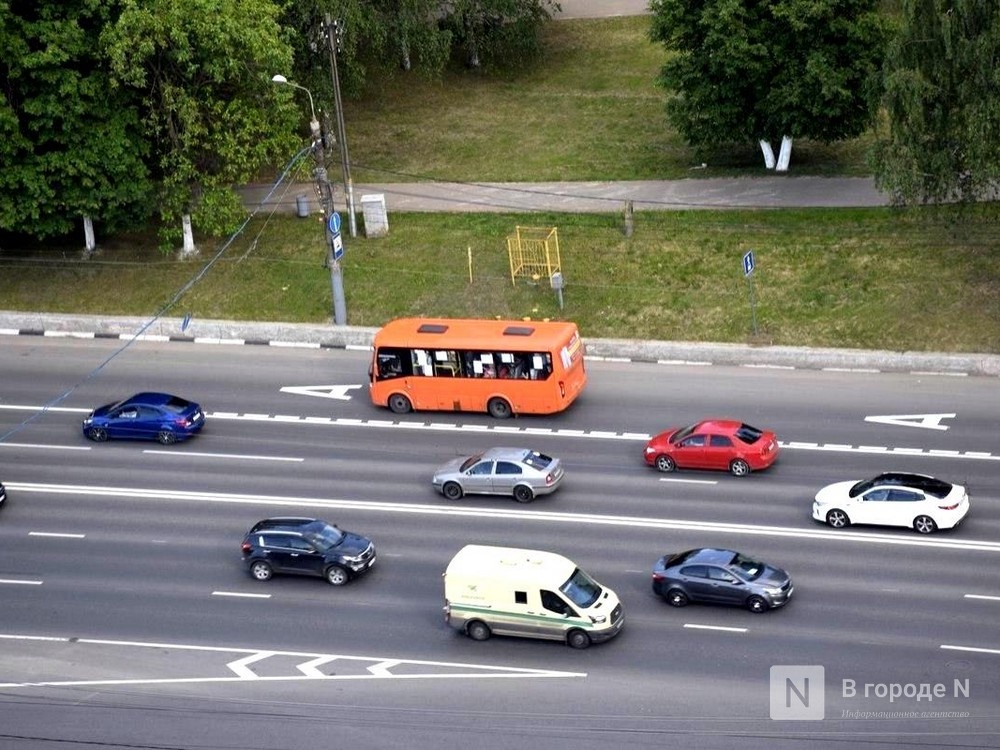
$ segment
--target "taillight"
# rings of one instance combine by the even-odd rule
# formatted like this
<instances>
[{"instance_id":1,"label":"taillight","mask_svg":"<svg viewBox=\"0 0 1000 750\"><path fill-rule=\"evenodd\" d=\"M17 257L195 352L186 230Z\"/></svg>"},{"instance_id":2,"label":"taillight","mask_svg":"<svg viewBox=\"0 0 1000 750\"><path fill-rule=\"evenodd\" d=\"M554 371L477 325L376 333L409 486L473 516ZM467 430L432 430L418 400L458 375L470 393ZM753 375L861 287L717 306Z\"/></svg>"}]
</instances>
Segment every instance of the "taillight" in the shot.
<instances>
[{"instance_id":1,"label":"taillight","mask_svg":"<svg viewBox=\"0 0 1000 750\"><path fill-rule=\"evenodd\" d=\"M654 582L658 582L664 580L664 576L658 572L654 572L652 576Z\"/></svg>"},{"instance_id":2,"label":"taillight","mask_svg":"<svg viewBox=\"0 0 1000 750\"><path fill-rule=\"evenodd\" d=\"M948 506L939 506L938 505L939 509L946 510L953 510L957 508L961 504L960 501L952 505Z\"/></svg>"},{"instance_id":3,"label":"taillight","mask_svg":"<svg viewBox=\"0 0 1000 750\"><path fill-rule=\"evenodd\" d=\"M551 484L555 481L555 475L550 473L545 477L545 481L546 485L550 485Z\"/></svg>"},{"instance_id":4,"label":"taillight","mask_svg":"<svg viewBox=\"0 0 1000 750\"><path fill-rule=\"evenodd\" d=\"M252 551L252 545L248 542L242 542L241 549L242 553L247 554Z\"/></svg>"}]
</instances>

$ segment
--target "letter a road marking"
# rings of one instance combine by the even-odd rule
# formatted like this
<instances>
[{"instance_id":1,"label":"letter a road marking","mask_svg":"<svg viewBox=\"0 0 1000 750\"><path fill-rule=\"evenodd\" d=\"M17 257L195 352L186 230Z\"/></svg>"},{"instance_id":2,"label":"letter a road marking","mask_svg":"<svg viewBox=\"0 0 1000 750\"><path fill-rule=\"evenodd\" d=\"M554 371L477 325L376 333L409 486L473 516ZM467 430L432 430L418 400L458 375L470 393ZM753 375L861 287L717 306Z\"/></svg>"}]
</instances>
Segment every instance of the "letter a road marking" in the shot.
<instances>
[{"instance_id":1,"label":"letter a road marking","mask_svg":"<svg viewBox=\"0 0 1000 750\"><path fill-rule=\"evenodd\" d=\"M950 428L946 425L940 425L941 420L955 418L956 413L936 414L894 415L876 416L866 416L864 421L885 424L896 426L915 427L944 431Z\"/></svg>"}]
</instances>

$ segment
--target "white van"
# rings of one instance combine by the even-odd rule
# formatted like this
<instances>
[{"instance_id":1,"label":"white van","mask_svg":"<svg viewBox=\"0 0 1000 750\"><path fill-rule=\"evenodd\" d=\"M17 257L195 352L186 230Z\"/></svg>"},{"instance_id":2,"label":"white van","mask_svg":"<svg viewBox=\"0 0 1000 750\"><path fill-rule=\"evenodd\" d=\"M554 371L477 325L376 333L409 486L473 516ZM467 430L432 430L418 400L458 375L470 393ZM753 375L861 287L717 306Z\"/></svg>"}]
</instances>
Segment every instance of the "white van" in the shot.
<instances>
[{"instance_id":1,"label":"white van","mask_svg":"<svg viewBox=\"0 0 1000 750\"><path fill-rule=\"evenodd\" d=\"M593 642L602 642L614 637L624 625L623 609L616 594L590 577L569 559L551 552L491 546L467 545L454 556L444 573L446 622L475 640L486 640L493 634L560 640L575 648L585 648Z\"/></svg>"}]
</instances>

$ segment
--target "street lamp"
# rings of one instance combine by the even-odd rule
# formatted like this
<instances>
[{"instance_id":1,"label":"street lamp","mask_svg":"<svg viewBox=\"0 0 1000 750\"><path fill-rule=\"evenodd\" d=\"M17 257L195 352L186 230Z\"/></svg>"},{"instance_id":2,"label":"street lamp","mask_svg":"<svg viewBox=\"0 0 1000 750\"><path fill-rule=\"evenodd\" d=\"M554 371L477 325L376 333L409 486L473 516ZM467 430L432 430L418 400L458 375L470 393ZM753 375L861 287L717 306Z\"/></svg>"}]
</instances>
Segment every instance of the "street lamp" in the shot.
<instances>
[{"instance_id":1,"label":"street lamp","mask_svg":"<svg viewBox=\"0 0 1000 750\"><path fill-rule=\"evenodd\" d=\"M353 184L350 172L350 158L349 158L337 61L337 56L339 49L340 37L343 31L343 27L339 20L332 20L328 12L324 17L324 28L327 38L335 102L338 145L340 150L350 233L352 238L357 236Z\"/></svg>"},{"instance_id":2,"label":"street lamp","mask_svg":"<svg viewBox=\"0 0 1000 750\"><path fill-rule=\"evenodd\" d=\"M282 74L275 74L271 79L273 83L290 86L305 91L309 98L311 115L312 149L314 160L313 175L316 181L324 217L324 231L329 251L327 263L331 273L331 281L334 321L336 325L347 325L346 305L341 267L334 248L334 241L340 235L334 235L330 225L330 219L334 213L333 191L329 181L325 165L324 147L319 120L317 119L311 91L305 87L290 81Z\"/></svg>"}]
</instances>

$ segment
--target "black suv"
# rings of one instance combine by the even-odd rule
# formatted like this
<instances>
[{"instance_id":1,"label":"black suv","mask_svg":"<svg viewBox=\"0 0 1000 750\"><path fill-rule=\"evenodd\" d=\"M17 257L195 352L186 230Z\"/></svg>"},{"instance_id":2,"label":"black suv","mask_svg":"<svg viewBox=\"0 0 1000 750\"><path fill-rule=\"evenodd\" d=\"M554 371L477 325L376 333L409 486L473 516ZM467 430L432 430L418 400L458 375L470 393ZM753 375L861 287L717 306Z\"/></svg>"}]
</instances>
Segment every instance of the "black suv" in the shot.
<instances>
[{"instance_id":1,"label":"black suv","mask_svg":"<svg viewBox=\"0 0 1000 750\"><path fill-rule=\"evenodd\" d=\"M322 520L296 517L277 517L263 520L255 524L246 535L241 546L242 556L251 575L258 581L267 581L276 573L286 573L324 577L332 585L343 585L352 578L368 570L375 562L376 554L374 545L369 539L340 529Z\"/></svg>"}]
</instances>

